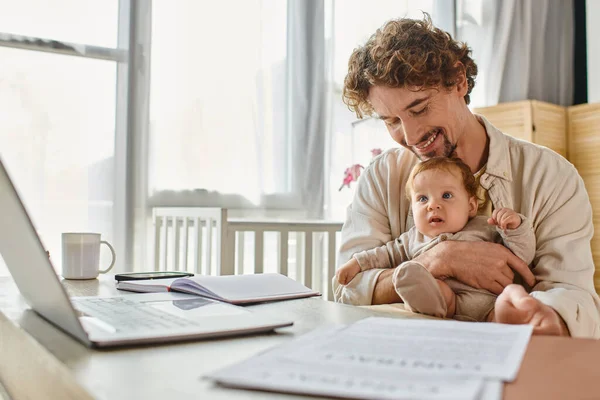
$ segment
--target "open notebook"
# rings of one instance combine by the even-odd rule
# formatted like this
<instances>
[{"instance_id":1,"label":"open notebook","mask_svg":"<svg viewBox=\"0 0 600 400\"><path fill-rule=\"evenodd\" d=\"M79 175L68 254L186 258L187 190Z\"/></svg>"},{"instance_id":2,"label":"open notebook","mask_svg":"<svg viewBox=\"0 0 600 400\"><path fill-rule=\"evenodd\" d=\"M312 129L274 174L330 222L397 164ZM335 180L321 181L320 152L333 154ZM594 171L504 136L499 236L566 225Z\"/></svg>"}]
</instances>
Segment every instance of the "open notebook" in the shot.
<instances>
[{"instance_id":1,"label":"open notebook","mask_svg":"<svg viewBox=\"0 0 600 400\"><path fill-rule=\"evenodd\" d=\"M233 304L242 304L316 296L321 294L312 290L300 283L286 276L276 273L216 276L199 275L192 277L169 279L162 279L127 281L121 281L117 283L117 289L143 293L174 291L192 294Z\"/></svg>"}]
</instances>

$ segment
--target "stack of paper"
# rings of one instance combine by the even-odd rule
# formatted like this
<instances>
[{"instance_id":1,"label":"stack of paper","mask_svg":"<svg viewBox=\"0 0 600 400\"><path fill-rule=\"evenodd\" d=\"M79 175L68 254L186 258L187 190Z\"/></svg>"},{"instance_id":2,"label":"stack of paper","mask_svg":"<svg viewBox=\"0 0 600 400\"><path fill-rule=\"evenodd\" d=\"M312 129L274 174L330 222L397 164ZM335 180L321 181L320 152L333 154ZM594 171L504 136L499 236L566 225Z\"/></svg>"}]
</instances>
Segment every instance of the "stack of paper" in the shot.
<instances>
[{"instance_id":1,"label":"stack of paper","mask_svg":"<svg viewBox=\"0 0 600 400\"><path fill-rule=\"evenodd\" d=\"M311 332L289 343L207 376L225 386L273 391L363 399L500 399L502 392L502 381L511 381L515 379L532 331L529 325L508 325L504 324L381 318L368 318L350 325Z\"/></svg>"}]
</instances>

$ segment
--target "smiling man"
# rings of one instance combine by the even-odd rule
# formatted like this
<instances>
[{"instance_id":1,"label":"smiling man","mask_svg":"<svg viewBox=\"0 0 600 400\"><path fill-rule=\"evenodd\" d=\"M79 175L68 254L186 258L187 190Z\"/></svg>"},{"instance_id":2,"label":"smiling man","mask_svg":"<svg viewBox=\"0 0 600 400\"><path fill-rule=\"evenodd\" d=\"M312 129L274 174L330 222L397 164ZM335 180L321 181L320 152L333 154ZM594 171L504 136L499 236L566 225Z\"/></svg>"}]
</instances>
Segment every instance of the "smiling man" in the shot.
<instances>
[{"instance_id":1,"label":"smiling man","mask_svg":"<svg viewBox=\"0 0 600 400\"><path fill-rule=\"evenodd\" d=\"M490 215L494 209L508 207L531 219L536 237L536 255L530 267L502 245L496 243L448 241L441 243L415 259L437 279L453 278L473 287L485 289L499 295L496 305L496 318L499 322L532 324L536 334L568 335L600 338L600 300L593 287L594 266L590 246L593 230L591 206L582 180L572 165L559 155L546 148L512 138L502 133L482 117L472 114L468 107L470 93L474 86L477 69L467 46L454 40L446 33L433 26L426 14L423 20L400 19L390 21L351 55L344 87L344 101L358 116L373 115L384 121L392 138L404 148L390 149L377 158L363 173L343 228L338 265L342 265L358 252L378 247L398 237L414 224L404 189L410 170L418 159L424 160L437 156L457 156L467 164L479 183L480 214ZM363 271L345 286L333 281L336 301L356 305L381 304L401 302L392 279L394 269Z\"/></svg>"}]
</instances>

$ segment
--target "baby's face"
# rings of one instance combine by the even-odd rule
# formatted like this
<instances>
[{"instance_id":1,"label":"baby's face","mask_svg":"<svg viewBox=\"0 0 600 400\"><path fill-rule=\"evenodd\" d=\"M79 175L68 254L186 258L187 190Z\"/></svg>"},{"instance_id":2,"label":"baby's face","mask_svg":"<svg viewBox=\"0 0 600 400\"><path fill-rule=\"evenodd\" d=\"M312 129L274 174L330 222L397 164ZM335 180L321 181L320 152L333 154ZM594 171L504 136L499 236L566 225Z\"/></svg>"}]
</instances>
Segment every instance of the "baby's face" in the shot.
<instances>
[{"instance_id":1,"label":"baby's face","mask_svg":"<svg viewBox=\"0 0 600 400\"><path fill-rule=\"evenodd\" d=\"M413 183L413 192L411 196L412 209L416 228L423 234L429 237L434 237L444 233L455 233L463 229L470 217L475 216L477 211L477 202L475 198L468 195L459 172L440 169L423 171L416 176Z\"/></svg>"}]
</instances>

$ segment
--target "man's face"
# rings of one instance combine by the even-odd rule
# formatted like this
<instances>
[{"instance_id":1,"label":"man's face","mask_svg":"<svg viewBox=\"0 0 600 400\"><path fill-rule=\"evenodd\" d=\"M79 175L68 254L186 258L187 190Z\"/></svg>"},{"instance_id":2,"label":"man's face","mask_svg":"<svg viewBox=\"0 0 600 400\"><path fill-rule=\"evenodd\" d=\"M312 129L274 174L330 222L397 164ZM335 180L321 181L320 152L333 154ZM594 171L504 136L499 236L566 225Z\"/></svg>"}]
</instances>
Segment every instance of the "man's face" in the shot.
<instances>
[{"instance_id":1,"label":"man's face","mask_svg":"<svg viewBox=\"0 0 600 400\"><path fill-rule=\"evenodd\" d=\"M464 93L460 86L456 86L449 91L444 89L433 89L415 90L418 88L391 88L383 86L372 86L369 92L368 100L377 114L386 124L391 136L396 142L412 151L421 160L426 160L436 156L443 156L448 157L454 154L461 141L468 109L464 100Z\"/></svg>"}]
</instances>

